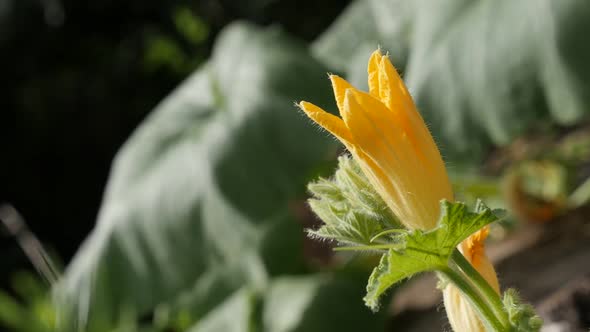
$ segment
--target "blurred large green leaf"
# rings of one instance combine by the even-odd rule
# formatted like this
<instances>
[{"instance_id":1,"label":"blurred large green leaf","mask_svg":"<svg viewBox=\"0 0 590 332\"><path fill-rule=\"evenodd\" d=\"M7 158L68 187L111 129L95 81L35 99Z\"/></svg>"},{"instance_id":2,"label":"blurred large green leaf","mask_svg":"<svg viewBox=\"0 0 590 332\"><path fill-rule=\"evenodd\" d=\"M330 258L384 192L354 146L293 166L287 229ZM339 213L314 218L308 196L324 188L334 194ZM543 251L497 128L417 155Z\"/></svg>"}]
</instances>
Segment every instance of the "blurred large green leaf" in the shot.
<instances>
[{"instance_id":1,"label":"blurred large green leaf","mask_svg":"<svg viewBox=\"0 0 590 332\"><path fill-rule=\"evenodd\" d=\"M366 274L352 274L347 276L337 275L320 275L301 277L282 277L274 280L263 299L261 331L284 332L313 332L336 331L384 331L384 314L372 314L358 299L363 296L365 291Z\"/></svg>"},{"instance_id":2,"label":"blurred large green leaf","mask_svg":"<svg viewBox=\"0 0 590 332\"><path fill-rule=\"evenodd\" d=\"M559 124L572 124L584 118L590 110L590 46L585 35L590 29L590 2L583 0L552 1L548 0L496 0L443 0L437 1L357 0L328 31L314 43L313 50L322 60L336 70L345 72L356 85L365 86L365 73L368 50L380 44L391 53L394 64L403 69L407 83L427 121L431 126L444 154L468 156L472 159L483 152L492 144L504 144L539 121L551 120Z\"/></svg>"},{"instance_id":3,"label":"blurred large green leaf","mask_svg":"<svg viewBox=\"0 0 590 332\"><path fill-rule=\"evenodd\" d=\"M213 310L193 327L188 332L248 332L252 331L254 320L253 314L256 306L254 296L245 289L243 289L236 292L219 306Z\"/></svg>"},{"instance_id":4,"label":"blurred large green leaf","mask_svg":"<svg viewBox=\"0 0 590 332\"><path fill-rule=\"evenodd\" d=\"M366 274L349 271L346 275L329 273L301 276L287 276L275 278L271 281L263 294L255 294L243 288L237 291L219 306L210 312L191 328L189 332L243 332L258 331L281 332L363 331L379 331L384 329L384 314L374 314L365 308L359 299L365 293Z\"/></svg>"},{"instance_id":5,"label":"blurred large green leaf","mask_svg":"<svg viewBox=\"0 0 590 332\"><path fill-rule=\"evenodd\" d=\"M333 70L346 74L347 78L359 88L368 88L367 81L367 64L369 55L379 46L390 52L397 67L404 67L409 50L411 21L413 17L412 11L414 6L412 1L396 0L358 0L353 2L329 28L312 43L311 48L315 56L330 66Z\"/></svg>"},{"instance_id":6,"label":"blurred large green leaf","mask_svg":"<svg viewBox=\"0 0 590 332\"><path fill-rule=\"evenodd\" d=\"M157 305L174 299L191 288L197 299L192 304L200 317L245 283L256 289L264 288L270 275L302 271L301 241L303 234L289 212L289 202L304 192L305 184L318 164L334 157L337 147L334 141L311 125L293 106L293 102L305 98L327 105L331 94L324 68L308 54L305 47L277 30L261 30L245 24L233 24L221 33L209 63L195 73L154 110L119 152L115 160L96 227L68 268L64 279L56 291L57 298L79 324L105 329L124 312L145 315Z\"/></svg>"}]
</instances>

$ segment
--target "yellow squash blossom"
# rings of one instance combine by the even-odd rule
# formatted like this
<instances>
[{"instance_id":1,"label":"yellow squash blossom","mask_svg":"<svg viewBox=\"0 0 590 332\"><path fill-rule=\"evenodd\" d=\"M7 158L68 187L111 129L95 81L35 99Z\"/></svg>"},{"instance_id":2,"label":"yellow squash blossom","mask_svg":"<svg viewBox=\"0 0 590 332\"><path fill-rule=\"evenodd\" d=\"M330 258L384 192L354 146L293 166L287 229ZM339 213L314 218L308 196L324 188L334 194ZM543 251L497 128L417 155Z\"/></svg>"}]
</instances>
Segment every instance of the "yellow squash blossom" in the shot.
<instances>
[{"instance_id":1,"label":"yellow squash blossom","mask_svg":"<svg viewBox=\"0 0 590 332\"><path fill-rule=\"evenodd\" d=\"M448 318L454 331L484 332L486 331L483 325L474 309L468 301L454 285L448 285L443 291L444 304L447 312ZM500 292L499 283L493 266L485 253L485 240L488 234L488 226L472 235L460 244L459 248L465 257L499 295Z\"/></svg>"},{"instance_id":2,"label":"yellow squash blossom","mask_svg":"<svg viewBox=\"0 0 590 332\"><path fill-rule=\"evenodd\" d=\"M403 82L387 56L383 56L379 49L371 55L368 66L369 93L360 91L339 76L330 75L337 105L341 118L326 112L317 106L304 101L299 104L301 108L310 118L338 138L347 148L359 164L372 185L403 224L410 229L430 229L436 226L440 211L439 203L441 199L453 200L452 190L442 158L436 145Z\"/></svg>"},{"instance_id":3,"label":"yellow squash blossom","mask_svg":"<svg viewBox=\"0 0 590 332\"><path fill-rule=\"evenodd\" d=\"M313 104L304 101L299 104L301 108L311 119L337 137L347 148L359 164L372 185L403 224L410 229L428 230L436 226L440 212L440 200L453 201L452 188L440 153L429 131L417 109L405 85L387 56L382 55L378 49L371 55L368 66L369 93L360 91L343 79L335 75L330 76L340 117L330 114ZM444 292L444 298L450 321L455 331L483 331L480 321L471 306L455 287L449 285ZM499 291L498 283L495 272L484 251L484 241L487 235L487 229L483 229L470 237L460 245L460 249L469 261L495 289Z\"/></svg>"}]
</instances>

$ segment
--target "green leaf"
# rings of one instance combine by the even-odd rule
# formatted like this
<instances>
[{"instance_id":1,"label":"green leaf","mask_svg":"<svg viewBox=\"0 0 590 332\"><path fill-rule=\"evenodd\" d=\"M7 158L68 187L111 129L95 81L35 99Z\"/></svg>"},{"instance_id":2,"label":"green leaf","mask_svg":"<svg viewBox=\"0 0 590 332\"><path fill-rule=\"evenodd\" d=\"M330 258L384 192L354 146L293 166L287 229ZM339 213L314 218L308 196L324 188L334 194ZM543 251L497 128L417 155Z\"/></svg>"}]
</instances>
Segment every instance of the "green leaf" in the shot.
<instances>
[{"instance_id":1,"label":"green leaf","mask_svg":"<svg viewBox=\"0 0 590 332\"><path fill-rule=\"evenodd\" d=\"M304 194L305 184L318 164L335 157L337 144L314 127L293 105L294 101L306 98L327 105L332 99L329 84L325 76L326 69L309 55L305 46L275 29L263 30L244 24L234 24L224 30L217 41L210 61L191 76L155 109L125 144L116 157L95 229L74 258L56 292L59 305L75 324L106 330L119 318L121 312L133 312L139 316L148 314L159 304L173 301L193 286L200 289L210 284L221 286L217 295L196 304L199 318L243 284L263 288L271 275L292 272L287 265L300 266L302 234L289 209L290 202ZM229 272L219 281L209 279Z\"/></svg>"},{"instance_id":2,"label":"green leaf","mask_svg":"<svg viewBox=\"0 0 590 332\"><path fill-rule=\"evenodd\" d=\"M39 280L38 276L33 274L33 272L23 271L17 271L12 277L11 283L15 293L19 296L24 300L29 302L33 302L45 297L46 296L47 286L43 284L41 280Z\"/></svg>"},{"instance_id":3,"label":"green leaf","mask_svg":"<svg viewBox=\"0 0 590 332\"><path fill-rule=\"evenodd\" d=\"M31 275L23 272L15 276L26 276L24 282L19 285L21 288L17 292L24 292L25 296L17 299L0 290L0 331L3 327L11 329L9 331L32 332L55 331L56 323L56 309L52 306L47 293L40 291L42 287L39 280L35 280ZM28 287L33 287L29 290L21 287Z\"/></svg>"},{"instance_id":4,"label":"green leaf","mask_svg":"<svg viewBox=\"0 0 590 332\"><path fill-rule=\"evenodd\" d=\"M380 263L374 270L368 281L367 294L364 299L367 306L376 311L379 306L379 298L385 291L398 282L421 272L439 270L447 268L450 256L459 243L478 230L497 219L493 212L480 201L476 204L474 212L468 212L466 204L458 202L454 204L444 200L441 203L441 216L436 228L427 231L417 230L408 231L395 236L392 241L392 249L382 256Z\"/></svg>"},{"instance_id":5,"label":"green leaf","mask_svg":"<svg viewBox=\"0 0 590 332\"><path fill-rule=\"evenodd\" d=\"M359 300L364 292L363 286L364 272L354 271L346 274L320 274L304 276L291 276L279 277L272 280L264 291L256 292L243 288L233 294L220 305L203 317L188 332L210 331L239 332L260 331L289 332L353 331L366 330L376 331L382 330L385 322L386 313L376 315L367 310Z\"/></svg>"},{"instance_id":6,"label":"green leaf","mask_svg":"<svg viewBox=\"0 0 590 332\"><path fill-rule=\"evenodd\" d=\"M383 331L386 313L376 315L365 309L359 300L363 294L363 287L364 271L362 274L346 276L342 274L334 275L327 274L302 277L282 277L274 280L265 294L262 312L262 331L285 332L313 332L336 331Z\"/></svg>"},{"instance_id":7,"label":"green leaf","mask_svg":"<svg viewBox=\"0 0 590 332\"><path fill-rule=\"evenodd\" d=\"M27 316L27 309L15 299L6 293L0 290L0 308L3 308L0 311L0 326L17 330L24 330L25 328L28 317Z\"/></svg>"},{"instance_id":8,"label":"green leaf","mask_svg":"<svg viewBox=\"0 0 590 332\"><path fill-rule=\"evenodd\" d=\"M197 323L194 327L187 330L190 332L248 332L252 331L251 326L254 318L253 316L255 305L255 298L253 294L245 289L242 289L234 294L214 310Z\"/></svg>"},{"instance_id":9,"label":"green leaf","mask_svg":"<svg viewBox=\"0 0 590 332\"><path fill-rule=\"evenodd\" d=\"M396 66L402 68L408 55L411 35L410 31L413 7L412 2L400 0L357 0L352 3L324 33L317 38L312 45L312 52L334 70L345 74L350 81L359 88L367 88L367 80L366 67L369 55L379 46L390 52L395 62Z\"/></svg>"},{"instance_id":10,"label":"green leaf","mask_svg":"<svg viewBox=\"0 0 590 332\"><path fill-rule=\"evenodd\" d=\"M216 267L211 267L197 279L194 285L184 290L178 295L174 301L160 305L157 311L164 312L170 321L182 323L182 326L192 325L204 317L208 316L209 312L214 310L238 289L240 289L247 282L251 288L251 292L260 291L267 281L265 275L246 275L249 273L255 273L264 270L258 257L246 252L241 256L242 260L241 264L227 265ZM245 267L251 266L250 271Z\"/></svg>"},{"instance_id":11,"label":"green leaf","mask_svg":"<svg viewBox=\"0 0 590 332\"><path fill-rule=\"evenodd\" d=\"M426 120L446 155L468 157L472 163L493 145L502 145L538 123L552 122L563 125L573 124L588 116L590 109L590 44L586 42L586 33L590 28L590 2L583 0L552 1L548 0L496 0L445 0L439 1L357 0L314 45L314 50L325 63L346 74L359 87L366 87L366 67L369 53L366 44L373 49L379 44L389 51L394 65L402 69L408 86Z\"/></svg>"}]
</instances>

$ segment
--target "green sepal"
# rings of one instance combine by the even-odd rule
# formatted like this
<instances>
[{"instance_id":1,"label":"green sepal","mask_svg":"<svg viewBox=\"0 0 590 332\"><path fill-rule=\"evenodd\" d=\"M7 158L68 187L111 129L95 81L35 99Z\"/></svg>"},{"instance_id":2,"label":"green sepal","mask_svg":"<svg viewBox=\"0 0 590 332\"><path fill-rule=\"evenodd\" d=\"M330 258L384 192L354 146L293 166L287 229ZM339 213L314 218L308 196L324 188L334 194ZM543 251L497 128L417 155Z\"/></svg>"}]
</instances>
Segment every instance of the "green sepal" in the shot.
<instances>
[{"instance_id":1,"label":"green sepal","mask_svg":"<svg viewBox=\"0 0 590 332\"><path fill-rule=\"evenodd\" d=\"M387 253L382 256L380 264L375 268L369 279L367 287L367 294L364 299L366 305L375 311L379 309L379 298L385 291L398 282L421 272L447 269L449 259L454 249L466 238L483 227L499 219L488 207L478 200L475 207L474 212L469 212L466 205L460 202L453 203L441 200L441 216L436 228L427 231L417 230L399 232L392 237L391 247Z\"/></svg>"},{"instance_id":2,"label":"green sepal","mask_svg":"<svg viewBox=\"0 0 590 332\"><path fill-rule=\"evenodd\" d=\"M318 230L307 230L311 237L337 241L341 245L366 246L372 244L371 239L386 230L401 228L401 225L378 193L377 193L361 170L356 161L348 156L341 156L338 160L338 168L332 179L321 179L308 185L309 190L314 197L308 201L311 208L324 223Z\"/></svg>"},{"instance_id":3,"label":"green sepal","mask_svg":"<svg viewBox=\"0 0 590 332\"><path fill-rule=\"evenodd\" d=\"M512 289L509 289L504 292L503 300L504 308L508 314L509 321L512 328L511 331L518 332L538 332L542 326L543 321L536 313L533 306L522 302L516 290Z\"/></svg>"}]
</instances>

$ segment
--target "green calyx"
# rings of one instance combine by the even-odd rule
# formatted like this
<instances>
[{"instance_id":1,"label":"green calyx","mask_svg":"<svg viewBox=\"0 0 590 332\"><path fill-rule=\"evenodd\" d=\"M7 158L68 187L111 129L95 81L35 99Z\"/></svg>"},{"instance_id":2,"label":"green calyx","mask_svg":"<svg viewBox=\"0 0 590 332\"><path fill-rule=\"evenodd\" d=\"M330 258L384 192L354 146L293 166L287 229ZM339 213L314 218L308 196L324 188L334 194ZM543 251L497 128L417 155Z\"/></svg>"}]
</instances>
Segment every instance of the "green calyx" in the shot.
<instances>
[{"instance_id":1,"label":"green calyx","mask_svg":"<svg viewBox=\"0 0 590 332\"><path fill-rule=\"evenodd\" d=\"M504 308L508 315L509 322L511 326L511 331L518 332L526 332L539 331L542 326L543 321L536 313L533 306L526 303L522 303L520 297L515 289L509 289L504 292L503 300Z\"/></svg>"},{"instance_id":2,"label":"green calyx","mask_svg":"<svg viewBox=\"0 0 590 332\"><path fill-rule=\"evenodd\" d=\"M375 243L371 240L376 236L384 231L392 229L400 229L401 225L383 200L370 184L357 163L348 156L341 156L338 160L338 169L332 179L325 179L321 178L317 181L309 184L308 188L313 197L309 201L309 205L314 212L324 223L318 230L308 230L309 235L315 238L321 238L335 241L342 246L368 246Z\"/></svg>"}]
</instances>

